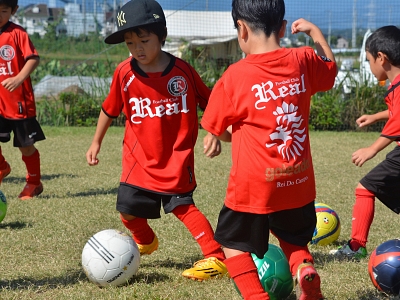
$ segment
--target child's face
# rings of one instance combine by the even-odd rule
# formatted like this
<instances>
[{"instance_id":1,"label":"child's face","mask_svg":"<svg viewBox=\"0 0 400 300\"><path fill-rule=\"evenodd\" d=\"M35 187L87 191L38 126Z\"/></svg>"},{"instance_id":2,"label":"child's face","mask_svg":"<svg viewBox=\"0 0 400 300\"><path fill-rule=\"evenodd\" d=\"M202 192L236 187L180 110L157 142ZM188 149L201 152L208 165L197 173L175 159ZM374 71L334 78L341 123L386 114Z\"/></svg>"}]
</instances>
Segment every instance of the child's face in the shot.
<instances>
[{"instance_id":1,"label":"child's face","mask_svg":"<svg viewBox=\"0 0 400 300\"><path fill-rule=\"evenodd\" d=\"M7 23L11 17L17 10L18 6L13 12L12 8L3 4L4 5L0 5L0 28L3 28L4 25L7 24Z\"/></svg>"},{"instance_id":2,"label":"child's face","mask_svg":"<svg viewBox=\"0 0 400 300\"><path fill-rule=\"evenodd\" d=\"M141 64L145 65L149 65L157 63L157 59L161 53L161 44L157 35L145 31L141 31L139 35L133 32L127 32L124 36L126 44L130 52L135 59Z\"/></svg>"},{"instance_id":3,"label":"child's face","mask_svg":"<svg viewBox=\"0 0 400 300\"><path fill-rule=\"evenodd\" d=\"M377 79L379 81L383 81L387 79L387 75L383 67L383 65L382 61L383 57L381 57L382 53L379 52L380 54L376 59L372 56L370 52L366 51L366 57L369 62L370 67L371 71Z\"/></svg>"}]
</instances>

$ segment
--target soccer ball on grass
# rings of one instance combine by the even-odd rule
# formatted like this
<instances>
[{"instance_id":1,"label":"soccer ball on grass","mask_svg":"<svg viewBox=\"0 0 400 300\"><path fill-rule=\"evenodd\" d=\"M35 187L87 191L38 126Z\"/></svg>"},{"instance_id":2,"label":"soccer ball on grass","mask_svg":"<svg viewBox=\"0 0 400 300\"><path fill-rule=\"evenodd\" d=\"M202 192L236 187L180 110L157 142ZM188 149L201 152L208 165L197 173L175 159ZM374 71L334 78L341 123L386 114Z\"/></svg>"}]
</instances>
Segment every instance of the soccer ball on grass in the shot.
<instances>
[{"instance_id":1,"label":"soccer ball on grass","mask_svg":"<svg viewBox=\"0 0 400 300\"><path fill-rule=\"evenodd\" d=\"M257 268L260 281L264 289L268 293L271 300L286 299L290 295L293 290L293 279L287 259L281 248L273 244L269 244L269 248L262 259L259 259L255 254L251 254L254 262ZM235 284L236 291L240 292Z\"/></svg>"},{"instance_id":2,"label":"soccer ball on grass","mask_svg":"<svg viewBox=\"0 0 400 300\"><path fill-rule=\"evenodd\" d=\"M370 278L374 286L379 290L392 295L399 295L400 289L400 239L392 239L394 240L389 240L379 245L371 254L369 259L368 268Z\"/></svg>"},{"instance_id":3,"label":"soccer ball on grass","mask_svg":"<svg viewBox=\"0 0 400 300\"><path fill-rule=\"evenodd\" d=\"M2 222L6 215L7 211L7 201L5 196L1 190L0 192L0 222Z\"/></svg>"},{"instance_id":4,"label":"soccer ball on grass","mask_svg":"<svg viewBox=\"0 0 400 300\"><path fill-rule=\"evenodd\" d=\"M94 234L87 242L82 251L82 267L89 280L99 286L118 286L127 283L130 278L136 274L140 263L140 255L138 247L134 240L127 234L117 230L111 229L107 229Z\"/></svg>"},{"instance_id":5,"label":"soccer ball on grass","mask_svg":"<svg viewBox=\"0 0 400 300\"><path fill-rule=\"evenodd\" d=\"M323 203L315 203L315 209L317 218L317 222L315 230L310 244L319 245L328 245L337 240L340 234L341 228L340 224L340 220L336 212L329 206Z\"/></svg>"}]
</instances>

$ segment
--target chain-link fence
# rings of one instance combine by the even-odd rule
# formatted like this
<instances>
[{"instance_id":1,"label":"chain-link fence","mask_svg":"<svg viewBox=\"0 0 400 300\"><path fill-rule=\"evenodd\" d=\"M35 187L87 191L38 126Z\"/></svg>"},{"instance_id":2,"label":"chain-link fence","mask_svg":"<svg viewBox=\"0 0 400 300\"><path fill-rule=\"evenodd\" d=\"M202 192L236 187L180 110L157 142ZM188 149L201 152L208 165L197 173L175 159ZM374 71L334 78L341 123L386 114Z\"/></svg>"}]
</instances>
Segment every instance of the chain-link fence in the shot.
<instances>
[{"instance_id":1,"label":"chain-link fence","mask_svg":"<svg viewBox=\"0 0 400 300\"><path fill-rule=\"evenodd\" d=\"M127 1L116 0L50 0L46 3L38 0L20 0L18 13L13 17L13 21L23 26L31 37L41 57L41 64L32 76L37 100L59 100L62 93L68 93L68 97L61 97L64 102L79 101L83 97L88 97L95 102L82 100L81 104L88 110L94 110L95 114L87 112L86 117L78 122L84 125L91 125L97 116L99 105L100 101L107 93L114 67L130 54L124 44L114 46L106 45L103 41L106 36L115 30L116 10ZM164 50L188 61L196 68L208 86L212 87L227 66L241 58L242 54L237 42L236 33L231 16L231 0L159 0L167 19L168 36ZM314 46L305 34L291 35L290 30L290 23L301 17L308 19L320 27L334 51L343 70L357 73L362 66L360 59L360 51L365 34L368 29L372 30L385 25L400 25L400 0L392 0L378 1L374 0L286 0L286 18L289 24L285 36L281 41L282 47L298 47L304 45ZM60 123L65 123L65 118L61 115L50 117ZM53 115L47 111L44 114L39 108L40 117ZM67 110L71 108L71 103L63 103L62 107ZM55 103L46 103L46 111L50 108ZM53 109L60 111L59 105ZM335 88L342 88L339 84Z\"/></svg>"}]
</instances>

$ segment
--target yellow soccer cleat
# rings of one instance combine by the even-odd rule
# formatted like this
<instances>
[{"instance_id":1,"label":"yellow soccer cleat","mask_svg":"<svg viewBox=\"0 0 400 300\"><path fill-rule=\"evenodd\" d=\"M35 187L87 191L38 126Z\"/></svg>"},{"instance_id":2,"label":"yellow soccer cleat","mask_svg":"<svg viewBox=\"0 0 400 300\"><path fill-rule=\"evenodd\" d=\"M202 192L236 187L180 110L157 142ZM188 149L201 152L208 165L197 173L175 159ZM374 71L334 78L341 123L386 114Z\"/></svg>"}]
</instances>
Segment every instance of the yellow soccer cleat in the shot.
<instances>
[{"instance_id":1,"label":"yellow soccer cleat","mask_svg":"<svg viewBox=\"0 0 400 300\"><path fill-rule=\"evenodd\" d=\"M200 260L194 263L192 268L185 270L181 275L185 277L194 280L201 281L213 278L223 277L223 276L227 275L227 270L225 264L216 258L214 257L204 259Z\"/></svg>"},{"instance_id":2,"label":"yellow soccer cleat","mask_svg":"<svg viewBox=\"0 0 400 300\"><path fill-rule=\"evenodd\" d=\"M159 244L157 236L155 235L153 240L151 244L144 245L142 244L137 244L137 245L139 249L140 255L149 255L154 252L154 251L158 249L158 246Z\"/></svg>"}]
</instances>

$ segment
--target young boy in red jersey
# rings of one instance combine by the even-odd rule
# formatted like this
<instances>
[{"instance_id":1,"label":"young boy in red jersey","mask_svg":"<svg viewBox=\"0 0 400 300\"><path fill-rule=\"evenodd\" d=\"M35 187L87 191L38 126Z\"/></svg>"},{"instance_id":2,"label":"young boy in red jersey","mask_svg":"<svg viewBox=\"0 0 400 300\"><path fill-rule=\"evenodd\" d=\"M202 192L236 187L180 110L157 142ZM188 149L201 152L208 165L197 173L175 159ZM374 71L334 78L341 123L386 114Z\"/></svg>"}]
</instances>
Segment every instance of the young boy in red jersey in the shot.
<instances>
[{"instance_id":1,"label":"young boy in red jersey","mask_svg":"<svg viewBox=\"0 0 400 300\"><path fill-rule=\"evenodd\" d=\"M318 55L309 47L284 49L280 47L279 40L284 36L286 25L284 18L285 5L283 0L262 0L258 1L232 0L232 17L237 31L239 44L246 57L228 68L213 89L201 123L204 128L221 139L232 142L232 166L223 208L220 213L214 239L222 245L226 256L225 263L229 273L245 299L270 299L260 283L257 270L250 253L254 253L261 259L268 249L270 230L277 238L283 251L288 259L291 271L297 282L298 300L323 299L320 287L320 278L313 265L313 258L307 246L312 238L316 223L314 201L316 194L314 174L309 139L308 122L311 96L317 92L329 90L333 85L337 70L332 52L319 28L306 20L300 19L291 24L292 33L304 32L314 40ZM226 135L225 130L232 125L232 136Z\"/></svg>"},{"instance_id":2,"label":"young boy in red jersey","mask_svg":"<svg viewBox=\"0 0 400 300\"><path fill-rule=\"evenodd\" d=\"M388 79L391 83L385 96L385 101L388 106L387 110L370 115L363 115L355 121L361 128L379 121L387 121L379 138L369 147L359 149L352 154L352 162L357 166L361 167L364 163L372 158L379 152L395 141L397 145L386 157L383 161L370 171L359 183L355 190L356 199L353 209L351 239L343 246L336 250L329 251L335 256L341 258L354 258L358 260L367 257L366 245L369 232L374 216L375 204L375 197L398 215L400 211L400 130L400 29L394 26L384 26L375 31L366 41L366 54L373 74L379 81Z\"/></svg>"},{"instance_id":3,"label":"young boy in red jersey","mask_svg":"<svg viewBox=\"0 0 400 300\"><path fill-rule=\"evenodd\" d=\"M122 172L116 207L126 228L130 230L134 239L138 245L141 255L150 254L158 248L158 239L146 220L160 218L161 204L165 213L173 213L187 228L198 243L205 258L195 263L193 267L181 273L185 277L200 281L221 276L227 273L224 263L225 256L220 246L214 239L214 232L208 220L195 206L192 196L196 186L194 170L194 148L198 133L197 107L206 108L210 92L197 73L189 64L174 56L161 50L167 35L166 22L162 7L154 0L131 0L119 9L117 16L118 31L107 37L105 43L114 44L125 42L132 56L119 64L114 74L110 92L103 104L93 141L86 155L87 161L91 167L98 164L97 156L104 136L113 119L123 111L126 117L125 132L123 143L123 153ZM209 132L204 139L204 151L209 158L220 154L220 141Z\"/></svg>"},{"instance_id":4,"label":"young boy in red jersey","mask_svg":"<svg viewBox=\"0 0 400 300\"><path fill-rule=\"evenodd\" d=\"M18 0L0 0L0 65L1 69L0 78L0 142L4 143L10 141L11 135L11 130L14 134L13 146L18 147L22 154L22 159L27 167L26 184L19 196L20 199L25 200L29 199L42 193L43 187L41 182L40 163L40 157L39 152L33 144L37 141L44 140L45 136L39 124L36 119L36 112L35 101L31 82L30 75L39 64L39 57L37 52L24 29L10 21L11 16L15 14L18 8ZM3 156L0 147L0 184L11 171L10 166Z\"/></svg>"}]
</instances>

